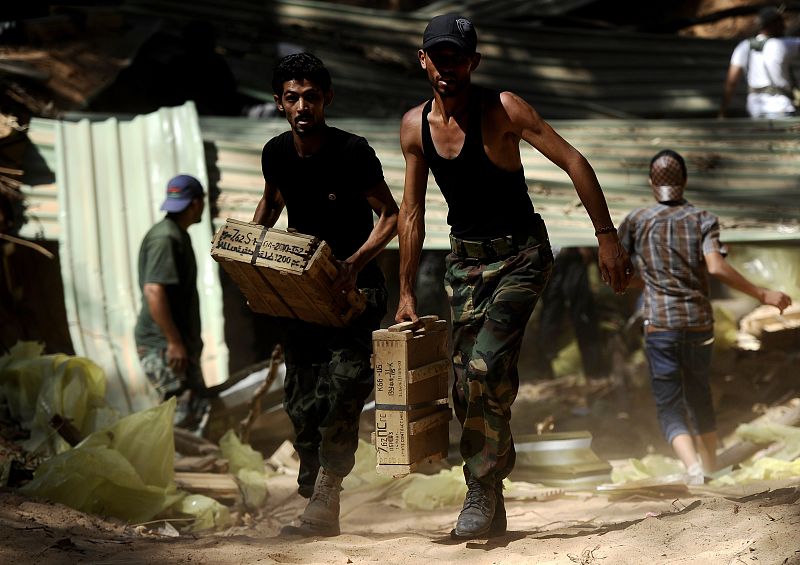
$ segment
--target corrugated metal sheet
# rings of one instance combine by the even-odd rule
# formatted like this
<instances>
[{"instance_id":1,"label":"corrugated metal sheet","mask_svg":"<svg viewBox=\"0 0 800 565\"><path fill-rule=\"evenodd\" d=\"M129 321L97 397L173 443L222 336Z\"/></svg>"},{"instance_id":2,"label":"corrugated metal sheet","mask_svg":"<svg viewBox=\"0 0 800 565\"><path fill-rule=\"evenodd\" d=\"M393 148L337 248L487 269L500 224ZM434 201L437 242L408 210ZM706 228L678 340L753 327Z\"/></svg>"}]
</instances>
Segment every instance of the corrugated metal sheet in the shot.
<instances>
[{"instance_id":1,"label":"corrugated metal sheet","mask_svg":"<svg viewBox=\"0 0 800 565\"><path fill-rule=\"evenodd\" d=\"M510 20L516 17L542 17L562 15L597 1L598 0L464 0L460 1L446 0L439 0L417 9L415 13L429 16L453 12L459 13L471 18L481 18L487 20Z\"/></svg>"},{"instance_id":2,"label":"corrugated metal sheet","mask_svg":"<svg viewBox=\"0 0 800 565\"><path fill-rule=\"evenodd\" d=\"M493 88L513 90L527 99L547 118L658 117L710 117L716 114L734 42L614 31L558 29L519 23L476 20L483 60L475 75L476 82ZM187 4L169 0L129 0L124 9L179 22L202 16L219 25L221 43L243 91L271 100L269 77L277 42L290 42L316 52L331 69L337 90L336 115L359 117L396 117L427 94L428 87L416 61L416 53L428 16L412 13L406 14L302 0L263 2L240 0L226 7L210 0L201 0ZM744 108L741 92L732 108Z\"/></svg>"},{"instance_id":3,"label":"corrugated metal sheet","mask_svg":"<svg viewBox=\"0 0 800 565\"><path fill-rule=\"evenodd\" d=\"M649 120L633 121L611 120L553 121L552 125L587 157L595 169L617 223L634 208L651 205L652 201L647 175L649 160L659 149L672 148L682 153L688 161L689 183L687 195L697 205L705 207L720 216L726 241L800 240L800 206L796 197L800 192L800 125L799 119L776 121L743 119L739 120ZM289 127L282 118L260 122L233 118L201 118L201 128L207 144L209 170L219 177L219 218L251 219L263 187L260 165L260 152L265 141ZM523 142L522 156L531 198L547 222L552 241L558 245L596 245L591 225L566 174ZM383 165L386 178L396 200L401 201L404 163L399 145L397 120L334 119L331 124L365 136L375 149ZM430 176L426 203L426 249L447 249L446 204Z\"/></svg>"},{"instance_id":4,"label":"corrugated metal sheet","mask_svg":"<svg viewBox=\"0 0 800 565\"><path fill-rule=\"evenodd\" d=\"M118 407L125 410L141 408L150 404L149 388L141 369L135 349L133 330L141 302L137 278L138 249L145 232L164 215L159 210L167 180L177 173L191 174L208 186L202 139L194 105L189 103L181 107L166 109L127 121L112 118L97 123L86 120L75 122L35 120L31 127L31 138L37 150L28 157L43 156L38 168L55 170L55 184L26 186L25 191L31 202L30 210L33 218L25 230L59 241L66 306L72 341L77 354L86 356L98 363L109 377L109 398ZM204 343L203 368L207 382L215 384L227 378L227 349L224 342L221 293L216 264L210 259L211 220L208 205L202 221L189 229L197 259Z\"/></svg>"}]
</instances>

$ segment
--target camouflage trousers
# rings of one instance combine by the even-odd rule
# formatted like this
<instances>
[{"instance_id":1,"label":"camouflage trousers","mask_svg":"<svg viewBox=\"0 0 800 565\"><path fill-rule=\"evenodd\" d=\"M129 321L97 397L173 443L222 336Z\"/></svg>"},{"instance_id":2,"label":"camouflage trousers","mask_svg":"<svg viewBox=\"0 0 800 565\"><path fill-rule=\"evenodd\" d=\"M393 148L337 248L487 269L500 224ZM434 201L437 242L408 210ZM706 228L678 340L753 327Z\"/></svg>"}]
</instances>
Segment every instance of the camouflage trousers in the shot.
<instances>
[{"instance_id":1,"label":"camouflage trousers","mask_svg":"<svg viewBox=\"0 0 800 565\"><path fill-rule=\"evenodd\" d=\"M175 395L177 401L174 419L174 426L195 430L211 406L205 395L206 389L201 370L199 359L190 359L185 372L176 374L166 361L166 349L149 347L138 347L137 352L144 372L148 380L155 389L160 400L164 402Z\"/></svg>"},{"instance_id":2,"label":"camouflage trousers","mask_svg":"<svg viewBox=\"0 0 800 565\"><path fill-rule=\"evenodd\" d=\"M553 258L546 232L544 236L529 236L515 255L500 259L464 258L452 253L446 257L445 286L451 303L453 326L453 362L455 377L452 394L456 414L462 426L460 451L465 463L465 477L475 476L485 482L502 480L512 471L516 456L510 427L511 407L519 388L517 365L525 327L552 271Z\"/></svg>"},{"instance_id":3,"label":"camouflage trousers","mask_svg":"<svg viewBox=\"0 0 800 565\"><path fill-rule=\"evenodd\" d=\"M387 293L385 289L362 289L367 298L367 309L347 328L332 328L292 321L287 329L286 344L286 366L284 406L293 424L296 436L294 446L300 458L300 468L298 478L298 493L309 498L313 492L314 484L320 466L339 476L345 476L353 469L358 441L359 420L365 401L372 391L374 384L373 372L370 366L372 331L378 328L386 311Z\"/></svg>"}]
</instances>

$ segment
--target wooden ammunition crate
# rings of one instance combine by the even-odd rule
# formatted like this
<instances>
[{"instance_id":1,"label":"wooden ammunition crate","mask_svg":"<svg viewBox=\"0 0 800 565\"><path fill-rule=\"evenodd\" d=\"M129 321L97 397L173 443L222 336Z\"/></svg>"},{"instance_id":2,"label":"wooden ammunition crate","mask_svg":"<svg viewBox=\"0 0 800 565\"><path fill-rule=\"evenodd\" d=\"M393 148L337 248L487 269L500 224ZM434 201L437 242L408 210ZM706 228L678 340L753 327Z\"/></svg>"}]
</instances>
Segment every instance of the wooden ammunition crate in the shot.
<instances>
[{"instance_id":1,"label":"wooden ammunition crate","mask_svg":"<svg viewBox=\"0 0 800 565\"><path fill-rule=\"evenodd\" d=\"M419 463L446 457L449 443L449 425L451 410L447 404L450 363L447 344L447 323L434 316L426 316L413 323L408 322L373 332L373 349L372 364L375 376L376 418L376 431L374 437L379 473L392 476L402 476L411 472Z\"/></svg>"},{"instance_id":2,"label":"wooden ammunition crate","mask_svg":"<svg viewBox=\"0 0 800 565\"><path fill-rule=\"evenodd\" d=\"M332 292L332 284L339 272L339 267L328 245L312 236L268 228L252 223L229 219L214 235L211 252L212 258L219 262L243 293L253 311L277 317L295 318L326 326L344 326L365 309L365 298L355 289L345 294Z\"/></svg>"}]
</instances>

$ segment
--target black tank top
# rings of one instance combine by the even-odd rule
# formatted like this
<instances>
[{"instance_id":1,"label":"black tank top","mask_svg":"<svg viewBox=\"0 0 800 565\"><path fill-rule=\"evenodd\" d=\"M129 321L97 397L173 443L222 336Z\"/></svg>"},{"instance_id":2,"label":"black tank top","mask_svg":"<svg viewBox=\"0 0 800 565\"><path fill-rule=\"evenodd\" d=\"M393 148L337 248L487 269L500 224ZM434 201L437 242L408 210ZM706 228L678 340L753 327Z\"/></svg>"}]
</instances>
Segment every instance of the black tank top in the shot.
<instances>
[{"instance_id":1,"label":"black tank top","mask_svg":"<svg viewBox=\"0 0 800 565\"><path fill-rule=\"evenodd\" d=\"M432 100L427 101L422 114L422 140L424 156L448 205L447 221L454 236L464 239L482 240L523 232L530 228L536 217L525 180L523 168L512 172L504 170L492 163L484 150L481 127L483 89L475 88L468 107L468 120L464 143L459 155L452 159L442 158L436 151L431 136L428 116L432 107Z\"/></svg>"}]
</instances>

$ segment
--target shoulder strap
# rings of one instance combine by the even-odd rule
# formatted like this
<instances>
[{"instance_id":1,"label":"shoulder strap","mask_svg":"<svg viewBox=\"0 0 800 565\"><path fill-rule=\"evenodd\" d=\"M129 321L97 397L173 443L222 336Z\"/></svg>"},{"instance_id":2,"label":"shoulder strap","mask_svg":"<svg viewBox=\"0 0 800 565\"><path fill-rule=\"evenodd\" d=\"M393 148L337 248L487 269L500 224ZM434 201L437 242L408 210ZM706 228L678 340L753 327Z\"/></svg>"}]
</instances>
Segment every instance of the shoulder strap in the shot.
<instances>
[{"instance_id":1,"label":"shoulder strap","mask_svg":"<svg viewBox=\"0 0 800 565\"><path fill-rule=\"evenodd\" d=\"M423 150L423 154L429 162L436 154L433 144L428 120L428 116L432 108L433 99L429 99L423 108L421 118L421 133Z\"/></svg>"}]
</instances>

